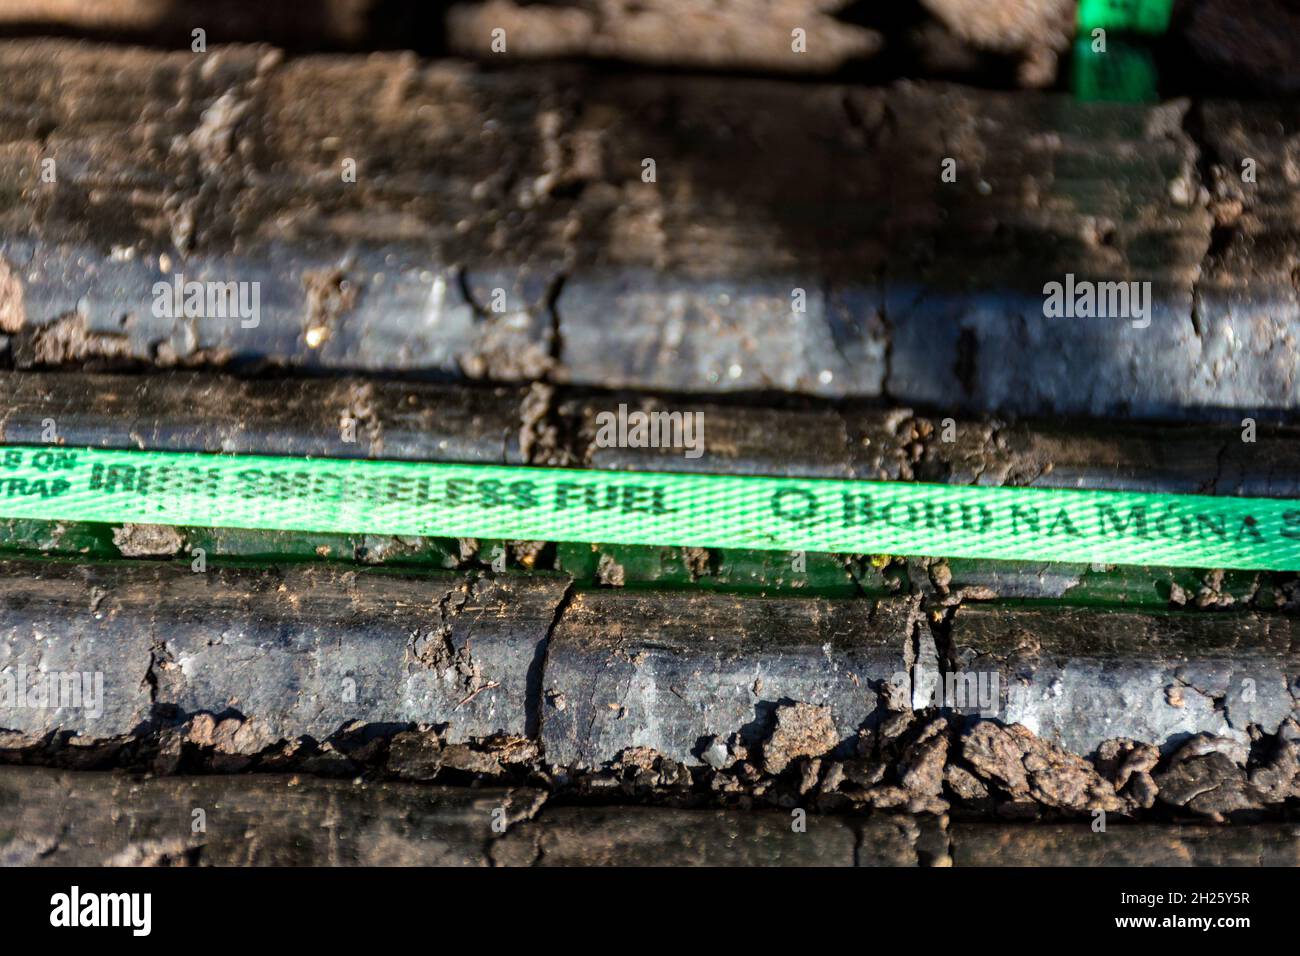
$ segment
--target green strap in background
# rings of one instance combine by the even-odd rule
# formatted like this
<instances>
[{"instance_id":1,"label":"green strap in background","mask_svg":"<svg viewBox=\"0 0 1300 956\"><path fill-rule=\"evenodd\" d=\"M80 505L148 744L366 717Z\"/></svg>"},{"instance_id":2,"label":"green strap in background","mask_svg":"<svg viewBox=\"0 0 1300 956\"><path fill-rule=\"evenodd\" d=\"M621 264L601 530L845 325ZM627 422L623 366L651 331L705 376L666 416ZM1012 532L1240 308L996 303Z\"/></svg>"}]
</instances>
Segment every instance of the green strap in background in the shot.
<instances>
[{"instance_id":1,"label":"green strap in background","mask_svg":"<svg viewBox=\"0 0 1300 956\"><path fill-rule=\"evenodd\" d=\"M1156 34L1164 33L1168 29L1174 0L1079 0L1076 21L1080 34L1090 34L1093 29L1101 28L1109 30Z\"/></svg>"},{"instance_id":2,"label":"green strap in background","mask_svg":"<svg viewBox=\"0 0 1300 956\"><path fill-rule=\"evenodd\" d=\"M1136 103L1154 103L1159 101L1157 68L1149 50L1117 39L1108 41L1107 53L1092 52L1090 39L1080 38L1075 43L1072 78L1075 95L1083 102Z\"/></svg>"},{"instance_id":3,"label":"green strap in background","mask_svg":"<svg viewBox=\"0 0 1300 956\"><path fill-rule=\"evenodd\" d=\"M1300 501L1249 498L820 479L805 479L378 461L0 446L0 518L224 527L279 530L804 551L1300 571Z\"/></svg>"},{"instance_id":4,"label":"green strap in background","mask_svg":"<svg viewBox=\"0 0 1300 956\"><path fill-rule=\"evenodd\" d=\"M1080 0L1076 13L1077 34L1072 57L1072 80L1075 93L1084 102L1108 102L1151 103L1159 100L1157 67L1150 50L1141 44L1125 41L1123 34L1160 35L1168 29L1174 0ZM1107 32L1104 52L1094 51L1092 33L1099 28Z\"/></svg>"}]
</instances>

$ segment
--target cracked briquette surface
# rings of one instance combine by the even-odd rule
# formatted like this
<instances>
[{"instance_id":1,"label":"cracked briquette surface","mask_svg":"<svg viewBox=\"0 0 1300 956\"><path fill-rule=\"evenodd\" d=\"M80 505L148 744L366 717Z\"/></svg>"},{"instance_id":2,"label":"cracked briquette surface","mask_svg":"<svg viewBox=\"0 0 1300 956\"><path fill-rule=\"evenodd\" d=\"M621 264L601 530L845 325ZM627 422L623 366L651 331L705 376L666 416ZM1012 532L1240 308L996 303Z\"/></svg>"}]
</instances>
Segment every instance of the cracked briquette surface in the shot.
<instances>
[{"instance_id":1,"label":"cracked briquette surface","mask_svg":"<svg viewBox=\"0 0 1300 956\"><path fill-rule=\"evenodd\" d=\"M0 257L5 262L0 301L16 364L269 364L713 393L776 391L836 397L869 397L976 412L1114 414L1201 418L1294 408L1297 306L1289 275L1290 140L1266 132L1296 122L1289 105L1173 101L1152 106L1089 105L1055 94L1010 94L917 82L872 89L764 80L615 75L584 86L582 66L499 71L400 56L284 58L268 47L223 47L203 57L50 41L0 45L0 75L22 118L0 126ZM1041 287L1070 273L1081 279L1152 282L1151 325L1141 329L1122 319L1060 320L1043 316ZM261 317L255 329L229 319L171 320L154 315L153 283L180 271L190 280L260 282ZM41 185L33 172L44 154L59 162L59 181ZM1258 183L1240 183L1241 154L1259 159ZM943 157L958 160L957 183L937 179ZM641 159L656 158L658 180L642 182ZM339 175L343 158L358 161L357 183ZM303 328L321 328L310 348Z\"/></svg>"},{"instance_id":2,"label":"cracked briquette surface","mask_svg":"<svg viewBox=\"0 0 1300 956\"><path fill-rule=\"evenodd\" d=\"M1158 819L1186 812L1216 820L1279 814L1300 794L1292 689L1300 672L1292 616L1236 611L1228 628L1210 612L1123 612L1085 617L1077 610L957 602L934 616L926 594L851 601L573 588L565 577L350 570L325 566L192 571L186 562L79 565L48 562L7 562L0 569L3 672L42 692L41 674L74 672L103 675L102 714L87 705L29 706L29 699L0 708L0 751L17 762L182 770L286 770L452 782L516 782L574 796L699 805L806 806L831 813L893 808L981 817L1069 817L1097 811ZM995 679L991 695L960 683L968 673Z\"/></svg>"}]
</instances>

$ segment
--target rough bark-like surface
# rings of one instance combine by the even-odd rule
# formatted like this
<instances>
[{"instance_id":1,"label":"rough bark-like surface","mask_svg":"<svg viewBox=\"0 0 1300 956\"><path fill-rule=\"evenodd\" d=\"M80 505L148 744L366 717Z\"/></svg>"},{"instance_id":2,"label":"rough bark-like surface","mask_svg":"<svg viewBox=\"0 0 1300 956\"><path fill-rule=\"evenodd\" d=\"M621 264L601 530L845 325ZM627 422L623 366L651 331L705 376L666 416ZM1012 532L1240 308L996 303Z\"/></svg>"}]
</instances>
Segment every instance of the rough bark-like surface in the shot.
<instances>
[{"instance_id":1,"label":"rough bark-like surface","mask_svg":"<svg viewBox=\"0 0 1300 956\"><path fill-rule=\"evenodd\" d=\"M1089 824L994 825L957 823L950 830L953 866L1296 866L1300 859L1300 829L1294 824L1263 824L1250 826L1222 827L1187 825L1112 825L1104 832L1095 832Z\"/></svg>"},{"instance_id":2,"label":"rough bark-like surface","mask_svg":"<svg viewBox=\"0 0 1300 956\"><path fill-rule=\"evenodd\" d=\"M148 375L113 375L0 372L0 443L48 444L48 422L53 421L56 441L64 446L353 458L359 457L522 465L520 405L524 394L518 389L465 387L352 378L241 379L230 376L174 371Z\"/></svg>"},{"instance_id":3,"label":"rough bark-like surface","mask_svg":"<svg viewBox=\"0 0 1300 956\"><path fill-rule=\"evenodd\" d=\"M236 777L140 778L108 773L75 773L26 768L0 768L0 805L5 811L0 829L0 863L11 866L490 866L489 847L495 837L494 816L511 823L534 812L543 797L537 791L432 787L396 783L374 784L268 775Z\"/></svg>"},{"instance_id":4,"label":"rough bark-like surface","mask_svg":"<svg viewBox=\"0 0 1300 956\"><path fill-rule=\"evenodd\" d=\"M1225 617L1185 612L1146 614L1110 609L965 606L957 610L952 622L951 658L963 680L997 675L999 696L997 716L1008 723L1017 723L1070 752L1090 756L1108 738L1130 738L1171 751L1194 734L1211 734L1236 740L1245 752L1253 730L1275 735L1297 706L1292 693L1300 676L1300 632L1293 617L1240 613Z\"/></svg>"},{"instance_id":5,"label":"rough bark-like surface","mask_svg":"<svg viewBox=\"0 0 1300 956\"><path fill-rule=\"evenodd\" d=\"M1146 614L964 604L946 614L951 634L931 634L916 598L826 600L616 589L571 592L561 579L290 567L274 573L224 567L193 574L185 561L107 565L9 562L0 567L0 756L6 762L181 771L283 771L441 782L530 783L576 797L711 806L807 807L834 813L871 808L938 814L1077 817L1100 809L1127 817L1191 814L1219 821L1280 813L1300 795L1300 730L1292 716L1292 618L1252 613Z\"/></svg>"},{"instance_id":6,"label":"rough bark-like surface","mask_svg":"<svg viewBox=\"0 0 1300 956\"><path fill-rule=\"evenodd\" d=\"M866 826L844 818L809 816L804 832L793 832L791 814L767 811L740 814L733 811L678 811L633 807L551 807L491 845L491 857L497 865L576 866L792 866L917 865L916 839L921 827L903 818L864 821ZM870 836L867 853L856 853L860 825Z\"/></svg>"},{"instance_id":7,"label":"rough bark-like surface","mask_svg":"<svg viewBox=\"0 0 1300 956\"><path fill-rule=\"evenodd\" d=\"M447 374L709 392L766 389L838 396L866 395L954 408L1182 416L1296 406L1296 384L1278 373L1293 355L1297 309L1245 286L1231 313L1235 341L1252 343L1233 367L1207 362L1206 330L1228 315L1206 298L1193 319L1192 297L1215 222L1197 170L1206 158L1183 128L1187 105L1125 106L1080 103L1052 94L1004 94L914 83L876 89L749 80L613 75L588 84L580 67L501 72L394 57L282 59L269 48L228 47L203 56L49 43L13 43L0 48L0 76L13 104L0 125L0 253L21 288L4 296L16 363L281 361L313 367L419 369ZM1137 329L1127 318L1057 319L1043 316L1043 284L1075 278L1152 282L1151 326ZM166 319L153 314L153 284L179 273L189 280L261 282L258 327L230 318ZM57 160L57 182L41 182L42 158ZM941 181L943 159L956 160L957 182ZM1210 118L1187 124L1203 139L1212 133ZM344 182L344 159L357 160L357 182ZM642 180L645 158L656 160L654 182Z\"/></svg>"},{"instance_id":8,"label":"rough bark-like surface","mask_svg":"<svg viewBox=\"0 0 1300 956\"><path fill-rule=\"evenodd\" d=\"M855 742L859 727L874 724L885 685L894 680L906 695L911 664L914 605L904 600L873 603L775 599L740 599L725 595L683 594L666 603L658 596L624 591L577 593L558 623L549 648L543 686L542 741L548 761L561 766L601 766L627 751L646 748L685 765L702 765L710 738L718 738L732 754L758 747L781 723L781 710L795 704L822 709L816 719L824 722L809 750L768 754L769 772L781 772L793 756L828 753L843 741Z\"/></svg>"},{"instance_id":9,"label":"rough bark-like surface","mask_svg":"<svg viewBox=\"0 0 1300 956\"><path fill-rule=\"evenodd\" d=\"M569 394L559 389L552 401L570 439L567 450L572 459L602 469L646 469L999 485L1279 497L1300 496L1300 430L1258 421L1249 442L1238 425L1152 424L1121 420L1106 423L1041 419L1015 421L989 417L940 418L899 407L881 409L848 403L784 406L754 402L726 404L693 396L620 394ZM600 414L615 414L622 403L630 412L700 412L704 422L702 455L688 458L681 448L606 448L597 441Z\"/></svg>"},{"instance_id":10,"label":"rough bark-like surface","mask_svg":"<svg viewBox=\"0 0 1300 956\"><path fill-rule=\"evenodd\" d=\"M530 731L529 689L544 652L549 627L568 582L555 578L483 579L289 566L272 572L215 567L195 574L187 562L101 566L0 564L0 667L36 688L47 687L46 674L102 674L102 714L86 706L61 706L9 696L0 712L0 726L30 739L71 732L91 741L147 733L197 714L241 717L246 722L238 752L253 754L280 741L305 737L323 740L351 723L445 725L449 742L496 735L521 737Z\"/></svg>"},{"instance_id":11,"label":"rough bark-like surface","mask_svg":"<svg viewBox=\"0 0 1300 956\"><path fill-rule=\"evenodd\" d=\"M793 408L765 407L756 401L742 405L723 405L691 396L665 395L651 397L638 394L586 394L560 389L554 397L555 414L571 437L568 448L573 459L592 468L778 475L796 477L853 477L853 448L844 415L832 407L816 405ZM702 424L699 457L686 457L684 448L638 448L618 447L599 440L601 416L616 415L621 404L627 406L627 413L699 413ZM868 416L883 422L886 412Z\"/></svg>"},{"instance_id":12,"label":"rough bark-like surface","mask_svg":"<svg viewBox=\"0 0 1300 956\"><path fill-rule=\"evenodd\" d=\"M718 129L706 118L738 108L734 86L700 85L671 112L658 111L669 84L657 80L626 91L637 106L606 126L635 155L660 157L658 190L624 191L653 217L659 230L609 248L604 261L625 263L628 275L603 277L579 267L572 270L557 303L569 380L690 389L775 389L832 395L889 393L897 399L955 406L1099 411L1124 404L1147 415L1202 401L1179 391L1193 362L1189 289L1208 238L1209 216L1170 197L1172 181L1194 181L1196 151L1180 129L1181 109L1092 107L1047 97L1006 96L907 84L885 91L769 88L745 138ZM1044 318L1042 286L1069 273L1081 278L1150 280L1155 301L1150 329L1136 329L1120 319L1077 321ZM720 228L674 243L676 223L699 222L702 213ZM946 156L956 160L957 182L943 184L938 173ZM612 313L635 318L615 326L604 319ZM804 290L806 311L797 311L795 289ZM700 132L688 141L674 133L684 128ZM1083 361L1092 374L1071 376Z\"/></svg>"},{"instance_id":13,"label":"rough bark-like surface","mask_svg":"<svg viewBox=\"0 0 1300 956\"><path fill-rule=\"evenodd\" d=\"M1300 853L1300 836L1294 823L1222 827L1115 823L1099 834L1088 824L946 824L945 820L883 813L860 818L807 815L803 832L795 832L790 813L652 808L566 807L543 803L543 793L526 788L461 788L279 776L143 778L109 773L62 772L33 768L0 768L0 805L6 812L0 830L0 864L10 866L223 866L246 865L301 866L563 866L567 865L728 866L950 866L1042 865L1047 866L1292 866Z\"/></svg>"},{"instance_id":14,"label":"rough bark-like surface","mask_svg":"<svg viewBox=\"0 0 1300 956\"><path fill-rule=\"evenodd\" d=\"M598 468L921 481L948 483L1279 497L1300 497L1300 429L1259 422L1250 442L1234 425L1179 426L1116 421L1103 423L964 417L948 421L900 407L882 408L852 403L725 402L678 394L609 393L562 387L528 390L365 378L242 378L219 374L175 371L143 375L0 371L0 441L17 444L47 444L48 420L54 420L56 441L67 446L522 464L574 464ZM700 457L685 457L683 448L613 448L599 441L601 415L617 415L621 404L631 412L701 413Z\"/></svg>"},{"instance_id":15,"label":"rough bark-like surface","mask_svg":"<svg viewBox=\"0 0 1300 956\"><path fill-rule=\"evenodd\" d=\"M542 793L526 788L453 788L394 783L365 783L279 776L138 778L106 773L57 772L33 768L0 768L0 804L7 812L0 830L0 862L5 865L218 866L226 865L323 866L388 865L520 866L612 865L667 866L924 866L944 843L941 822L884 814L860 820L810 815L796 832L790 813L697 811L643 808L544 808ZM200 809L203 830L195 831Z\"/></svg>"},{"instance_id":16,"label":"rough bark-like surface","mask_svg":"<svg viewBox=\"0 0 1300 956\"><path fill-rule=\"evenodd\" d=\"M1201 383L1217 377L1232 377L1257 394L1296 394L1300 384L1295 356L1277 348L1277 339L1270 329L1280 329L1299 308L1296 265L1300 250L1300 232L1296 225L1300 204L1300 151L1296 138L1300 130L1300 113L1288 105L1262 102L1258 109L1243 110L1230 101L1207 101L1192 119L1202 144L1202 162L1215 224L1196 294L1192 321L1204 355L1196 376Z\"/></svg>"},{"instance_id":17,"label":"rough bark-like surface","mask_svg":"<svg viewBox=\"0 0 1300 956\"><path fill-rule=\"evenodd\" d=\"M484 262L486 248L505 248L492 214L519 208L505 186L527 154L540 155L539 133L526 133L548 92L508 81L501 101L465 85L474 72L459 66L420 67L410 56L357 59L309 58L292 67L268 47L228 47L205 54L163 54L109 47L38 43L7 46L0 57L0 74L15 107L0 124L2 245L0 256L22 272L28 332L14 338L15 361L34 364L133 359L167 364L286 361L308 366L421 369L460 373L462 356L476 374L536 378L547 333L516 313L481 320L451 266L458 261ZM190 281L258 283L258 315L236 317L155 315L154 283L180 275ZM502 142L488 145L469 132L496 114ZM57 182L40 180L42 158L54 159ZM345 182L345 160L357 161L356 182ZM31 72L41 64L56 65L48 81ZM508 366L490 368L481 346ZM157 101L139 100L140 89L156 91ZM457 223L471 224L473 237L457 231ZM539 356L515 368L531 349Z\"/></svg>"}]
</instances>

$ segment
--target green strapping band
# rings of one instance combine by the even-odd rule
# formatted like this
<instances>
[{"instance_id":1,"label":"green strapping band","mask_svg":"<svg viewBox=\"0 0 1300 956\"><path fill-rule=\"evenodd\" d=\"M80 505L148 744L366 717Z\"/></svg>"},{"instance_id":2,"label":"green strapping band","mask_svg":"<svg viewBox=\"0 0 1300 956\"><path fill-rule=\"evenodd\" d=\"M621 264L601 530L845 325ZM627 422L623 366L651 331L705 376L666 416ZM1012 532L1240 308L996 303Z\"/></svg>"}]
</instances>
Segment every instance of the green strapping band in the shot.
<instances>
[{"instance_id":1,"label":"green strapping band","mask_svg":"<svg viewBox=\"0 0 1300 956\"><path fill-rule=\"evenodd\" d=\"M1149 50L1116 40L1110 40L1107 53L1092 52L1090 39L1082 38L1076 40L1073 59L1073 86L1076 96L1083 102L1152 103L1159 101L1157 69Z\"/></svg>"},{"instance_id":2,"label":"green strapping band","mask_svg":"<svg viewBox=\"0 0 1300 956\"><path fill-rule=\"evenodd\" d=\"M1153 34L1160 34L1168 29L1174 0L1079 0L1076 21L1080 32L1088 33L1097 28Z\"/></svg>"},{"instance_id":3,"label":"green strapping band","mask_svg":"<svg viewBox=\"0 0 1300 956\"><path fill-rule=\"evenodd\" d=\"M1126 42L1118 36L1107 38L1103 53L1093 49L1093 31L1100 29L1111 33L1159 35L1168 30L1174 0L1080 0L1076 14L1077 36L1073 53L1073 88L1080 99L1087 102L1119 102L1142 103L1158 101L1156 64L1148 49Z\"/></svg>"},{"instance_id":4,"label":"green strapping band","mask_svg":"<svg viewBox=\"0 0 1300 956\"><path fill-rule=\"evenodd\" d=\"M1300 571L1300 502L1274 499L822 479L809 479L356 460L0 446L0 517L303 531L908 555Z\"/></svg>"}]
</instances>

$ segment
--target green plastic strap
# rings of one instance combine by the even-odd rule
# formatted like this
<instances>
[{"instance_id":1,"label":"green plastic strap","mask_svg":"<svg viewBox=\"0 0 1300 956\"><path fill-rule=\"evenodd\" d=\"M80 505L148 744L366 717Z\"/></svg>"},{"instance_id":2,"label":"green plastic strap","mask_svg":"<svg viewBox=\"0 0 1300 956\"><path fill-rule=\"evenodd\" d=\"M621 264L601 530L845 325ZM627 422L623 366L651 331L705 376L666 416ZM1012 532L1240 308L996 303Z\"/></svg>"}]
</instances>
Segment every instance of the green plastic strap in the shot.
<instances>
[{"instance_id":1,"label":"green plastic strap","mask_svg":"<svg viewBox=\"0 0 1300 956\"><path fill-rule=\"evenodd\" d=\"M1149 50L1125 42L1119 37L1107 37L1101 50L1094 49L1093 31L1099 29L1114 33L1162 34L1168 29L1174 0L1080 0L1077 11L1077 38L1074 45L1072 77L1075 94L1084 102L1154 102L1158 100L1156 64Z\"/></svg>"},{"instance_id":2,"label":"green plastic strap","mask_svg":"<svg viewBox=\"0 0 1300 956\"><path fill-rule=\"evenodd\" d=\"M935 556L1300 571L1300 502L1270 499L842 480L579 470L551 468L0 446L0 517L328 532Z\"/></svg>"},{"instance_id":3,"label":"green plastic strap","mask_svg":"<svg viewBox=\"0 0 1300 956\"><path fill-rule=\"evenodd\" d=\"M1080 33L1090 34L1093 29L1100 28L1110 30L1160 34L1168 29L1174 0L1080 0L1077 12L1077 25Z\"/></svg>"},{"instance_id":4,"label":"green plastic strap","mask_svg":"<svg viewBox=\"0 0 1300 956\"><path fill-rule=\"evenodd\" d=\"M1149 51L1117 40L1110 40L1106 53L1094 52L1090 40L1082 38L1075 42L1072 76L1075 95L1084 102L1152 103L1159 100L1156 65Z\"/></svg>"}]
</instances>

